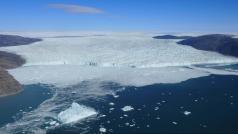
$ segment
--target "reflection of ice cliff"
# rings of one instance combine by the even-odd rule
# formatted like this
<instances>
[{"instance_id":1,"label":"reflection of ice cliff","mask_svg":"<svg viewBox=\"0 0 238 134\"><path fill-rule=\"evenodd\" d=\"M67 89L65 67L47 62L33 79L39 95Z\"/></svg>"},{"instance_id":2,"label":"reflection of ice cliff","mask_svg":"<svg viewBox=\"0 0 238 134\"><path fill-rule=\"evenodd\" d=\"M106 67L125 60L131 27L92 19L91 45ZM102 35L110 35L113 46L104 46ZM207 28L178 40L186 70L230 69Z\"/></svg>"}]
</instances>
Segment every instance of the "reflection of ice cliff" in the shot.
<instances>
[{"instance_id":1,"label":"reflection of ice cliff","mask_svg":"<svg viewBox=\"0 0 238 134\"><path fill-rule=\"evenodd\" d=\"M34 131L42 131L52 127L50 124L56 124L59 120L66 123L83 119L86 117L96 114L94 110L75 103L71 106L72 102L78 102L89 99L97 101L102 96L110 94L113 95L115 91L106 91L101 85L102 82L114 82L123 85L141 86L159 83L176 83L193 78L209 75L213 73L224 74L237 74L234 72L220 71L212 69L208 69L193 67L194 64L219 63L230 63L238 61L236 58L224 56L214 52L209 52L197 50L192 47L177 45L175 40L156 40L150 37L141 34L137 35L127 34L129 35L91 36L82 38L78 37L70 38L45 38L44 41L36 43L32 45L11 47L2 49L20 54L26 58L27 62L23 67L9 71L20 83L25 84L43 83L53 85L57 87L54 97L40 105L38 109L24 115L23 118L2 128L8 132L19 130ZM67 113L71 113L70 118ZM45 122L52 122L48 124Z\"/></svg>"}]
</instances>

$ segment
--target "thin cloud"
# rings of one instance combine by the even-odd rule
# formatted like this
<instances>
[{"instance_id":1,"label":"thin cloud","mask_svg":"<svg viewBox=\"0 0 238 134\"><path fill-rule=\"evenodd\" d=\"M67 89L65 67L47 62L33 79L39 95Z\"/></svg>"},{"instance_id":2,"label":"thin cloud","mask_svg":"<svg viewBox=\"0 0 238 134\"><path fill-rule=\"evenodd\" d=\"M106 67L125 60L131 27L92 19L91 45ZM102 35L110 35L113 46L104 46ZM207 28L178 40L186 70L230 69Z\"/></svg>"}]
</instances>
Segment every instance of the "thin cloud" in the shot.
<instances>
[{"instance_id":1,"label":"thin cloud","mask_svg":"<svg viewBox=\"0 0 238 134\"><path fill-rule=\"evenodd\" d=\"M100 9L92 7L85 6L72 4L49 4L49 7L57 9L59 9L63 10L67 12L74 13L89 14L100 14L104 13L104 11Z\"/></svg>"}]
</instances>

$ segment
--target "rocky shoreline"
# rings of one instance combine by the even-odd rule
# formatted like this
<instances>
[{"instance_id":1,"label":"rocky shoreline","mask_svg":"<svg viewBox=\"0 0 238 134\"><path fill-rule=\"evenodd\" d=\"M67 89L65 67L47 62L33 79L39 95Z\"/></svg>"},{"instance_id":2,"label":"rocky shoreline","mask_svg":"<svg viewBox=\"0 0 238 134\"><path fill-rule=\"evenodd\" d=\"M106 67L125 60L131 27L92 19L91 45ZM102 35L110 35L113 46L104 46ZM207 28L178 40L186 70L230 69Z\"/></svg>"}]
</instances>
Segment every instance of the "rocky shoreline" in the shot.
<instances>
[{"instance_id":1,"label":"rocky shoreline","mask_svg":"<svg viewBox=\"0 0 238 134\"><path fill-rule=\"evenodd\" d=\"M22 90L22 86L21 85L18 81L14 79L14 77L9 74L7 70L8 69L13 69L22 66L26 61L19 55L6 52L2 51L0 51L0 97L9 96L9 95L13 95L20 92ZM41 39L35 38L29 38L13 35L0 35L0 47L16 46L21 45L27 45L36 42L41 41Z\"/></svg>"},{"instance_id":2,"label":"rocky shoreline","mask_svg":"<svg viewBox=\"0 0 238 134\"><path fill-rule=\"evenodd\" d=\"M20 83L13 78L13 76L12 76L4 69L0 69L0 97L9 96L9 95L13 95L21 91L22 87Z\"/></svg>"},{"instance_id":3,"label":"rocky shoreline","mask_svg":"<svg viewBox=\"0 0 238 134\"><path fill-rule=\"evenodd\" d=\"M181 39L183 40L176 42L181 45L185 45L190 46L196 49L201 50L217 52L221 54L229 56L238 57L238 38L233 38L233 36L232 35L218 34L211 34L207 35L203 35L194 37L190 36L183 36L165 35L152 37L155 39Z\"/></svg>"},{"instance_id":4,"label":"rocky shoreline","mask_svg":"<svg viewBox=\"0 0 238 134\"><path fill-rule=\"evenodd\" d=\"M202 50L209 51L217 52L221 54L236 57L238 57L238 39L233 37L232 35L216 34L213 34L209 35L204 35L196 37L189 38L178 42L178 44L190 46L196 49Z\"/></svg>"}]
</instances>

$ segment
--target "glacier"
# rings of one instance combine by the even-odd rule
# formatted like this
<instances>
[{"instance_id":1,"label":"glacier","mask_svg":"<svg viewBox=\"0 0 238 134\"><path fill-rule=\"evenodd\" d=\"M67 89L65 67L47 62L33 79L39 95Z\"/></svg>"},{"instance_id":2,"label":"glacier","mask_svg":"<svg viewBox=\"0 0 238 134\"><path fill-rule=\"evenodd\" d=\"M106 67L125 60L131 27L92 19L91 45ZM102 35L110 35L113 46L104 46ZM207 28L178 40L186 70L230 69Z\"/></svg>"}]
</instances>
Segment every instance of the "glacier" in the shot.
<instances>
[{"instance_id":1,"label":"glacier","mask_svg":"<svg viewBox=\"0 0 238 134\"><path fill-rule=\"evenodd\" d=\"M66 123L76 122L101 112L79 103L83 100L92 99L96 101L101 97L107 95L115 96L117 91L113 91L105 90L102 86L102 82L112 82L117 83L123 86L142 86L160 83L177 83L191 79L206 76L213 74L229 75L238 75L238 73L233 71L212 69L195 66L201 64L234 64L238 62L237 58L226 56L213 52L198 50L188 46L179 45L175 42L179 40L157 40L152 38L153 34L138 33L82 32L63 33L51 32L44 32L42 33L17 33L20 35L29 35L29 37L42 37L44 41L35 43L30 45L6 47L0 48L0 50L15 53L22 56L27 60L26 64L21 67L7 71L12 75L22 84L26 85L40 83L51 85L55 93L53 97L43 103L36 109L31 112L27 113L20 119L1 128L0 131L5 131L10 133L16 130L23 129L23 131L38 132L45 132L48 128L42 128L42 125L48 122L48 118L59 121L63 124ZM81 36L79 37L68 37L70 36ZM60 38L59 36L69 36ZM79 85L85 85L82 87Z\"/></svg>"},{"instance_id":2,"label":"glacier","mask_svg":"<svg viewBox=\"0 0 238 134\"><path fill-rule=\"evenodd\" d=\"M67 38L43 38L43 42L38 42L31 45L0 48L3 50L19 54L23 56L28 61L23 67L8 71L23 84L43 83L48 84L52 84L59 87L73 85L85 80L97 79L101 81L111 81L119 83L123 85L130 85L141 86L156 83L174 83L203 75L208 75L205 70L204 72L199 70L184 68L184 66L190 66L198 64L229 64L238 62L237 58L225 56L217 53L198 50L188 46L183 46L176 43L179 40L159 40L153 39L146 34L128 34L105 34L105 36L91 36ZM128 81L124 79L126 75L132 78ZM172 78L173 73L176 73L178 78ZM63 33L59 33L60 36Z\"/></svg>"}]
</instances>

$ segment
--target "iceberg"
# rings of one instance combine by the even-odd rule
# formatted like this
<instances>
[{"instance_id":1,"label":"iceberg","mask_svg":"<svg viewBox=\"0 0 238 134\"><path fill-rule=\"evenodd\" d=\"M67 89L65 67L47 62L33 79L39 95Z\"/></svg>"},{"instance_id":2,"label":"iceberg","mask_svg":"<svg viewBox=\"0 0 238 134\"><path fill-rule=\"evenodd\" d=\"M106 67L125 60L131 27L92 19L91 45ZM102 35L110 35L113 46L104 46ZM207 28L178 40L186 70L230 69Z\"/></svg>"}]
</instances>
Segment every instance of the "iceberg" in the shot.
<instances>
[{"instance_id":1,"label":"iceberg","mask_svg":"<svg viewBox=\"0 0 238 134\"><path fill-rule=\"evenodd\" d=\"M122 108L122 111L126 112L134 110L135 109L131 106L126 106Z\"/></svg>"},{"instance_id":2,"label":"iceberg","mask_svg":"<svg viewBox=\"0 0 238 134\"><path fill-rule=\"evenodd\" d=\"M63 123L71 123L76 122L80 120L84 119L93 115L95 115L98 113L93 109L80 104L73 102L75 103L72 103L71 107L59 113L58 116L59 121L61 121Z\"/></svg>"},{"instance_id":3,"label":"iceberg","mask_svg":"<svg viewBox=\"0 0 238 134\"><path fill-rule=\"evenodd\" d=\"M184 111L184 115L188 116L189 115L192 113L189 111Z\"/></svg>"},{"instance_id":4,"label":"iceberg","mask_svg":"<svg viewBox=\"0 0 238 134\"><path fill-rule=\"evenodd\" d=\"M106 128L101 128L98 130L102 133L106 133Z\"/></svg>"}]
</instances>

